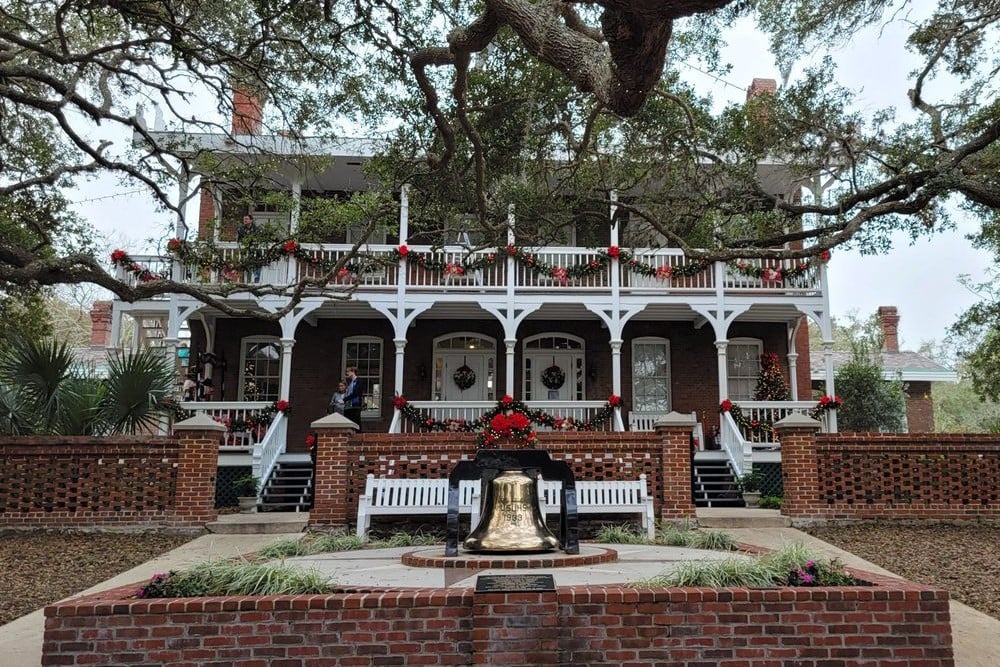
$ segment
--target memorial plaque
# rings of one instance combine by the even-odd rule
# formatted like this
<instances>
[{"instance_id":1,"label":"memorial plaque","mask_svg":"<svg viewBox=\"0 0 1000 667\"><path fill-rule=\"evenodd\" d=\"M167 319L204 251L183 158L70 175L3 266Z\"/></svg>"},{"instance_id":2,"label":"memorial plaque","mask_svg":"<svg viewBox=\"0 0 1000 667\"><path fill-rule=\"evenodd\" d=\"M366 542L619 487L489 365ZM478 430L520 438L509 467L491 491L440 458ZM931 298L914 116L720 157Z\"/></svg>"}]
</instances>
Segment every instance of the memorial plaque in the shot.
<instances>
[{"instance_id":1,"label":"memorial plaque","mask_svg":"<svg viewBox=\"0 0 1000 667\"><path fill-rule=\"evenodd\" d=\"M514 575L478 575L475 589L475 593L500 592L555 592L554 577L549 574L518 574Z\"/></svg>"}]
</instances>

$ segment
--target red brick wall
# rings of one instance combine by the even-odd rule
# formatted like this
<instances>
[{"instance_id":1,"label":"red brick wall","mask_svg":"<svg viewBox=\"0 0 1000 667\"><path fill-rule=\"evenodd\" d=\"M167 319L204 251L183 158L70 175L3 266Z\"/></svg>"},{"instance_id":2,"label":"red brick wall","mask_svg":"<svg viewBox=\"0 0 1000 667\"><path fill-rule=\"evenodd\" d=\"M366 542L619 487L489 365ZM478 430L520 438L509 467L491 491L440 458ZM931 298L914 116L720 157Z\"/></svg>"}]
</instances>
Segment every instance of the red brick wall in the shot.
<instances>
[{"instance_id":1,"label":"red brick wall","mask_svg":"<svg viewBox=\"0 0 1000 667\"><path fill-rule=\"evenodd\" d=\"M129 438L37 437L0 438L0 526L35 527L123 526L156 525L191 526L202 524L213 517L214 491L218 438L196 440L186 436L184 440L142 436Z\"/></svg>"},{"instance_id":2,"label":"red brick wall","mask_svg":"<svg viewBox=\"0 0 1000 667\"><path fill-rule=\"evenodd\" d=\"M1000 520L1000 436L980 434L893 434L859 433L816 436L797 430L788 436L782 433L782 470L785 499L782 512L795 519L812 520L936 519L941 520Z\"/></svg>"},{"instance_id":3,"label":"red brick wall","mask_svg":"<svg viewBox=\"0 0 1000 667\"><path fill-rule=\"evenodd\" d=\"M319 431L320 439L317 460L316 493L310 519L311 525L352 525L356 519L358 498L363 492L367 475L420 478L446 478L457 461L475 458L475 434L435 433L397 434L363 433L344 441L336 430L324 429ZM691 499L690 442L673 431L664 439L654 433L540 433L538 447L549 452L553 459L568 461L578 479L597 480L638 479L640 474L646 475L656 514L665 518L694 518L695 512Z\"/></svg>"},{"instance_id":4,"label":"red brick wall","mask_svg":"<svg viewBox=\"0 0 1000 667\"><path fill-rule=\"evenodd\" d=\"M647 589L616 586L558 588L555 593L473 593L470 588L385 590L376 589L327 595L127 600L131 586L47 607L42 665L111 663L135 665L192 664L251 667L294 665L301 667L364 665L649 665L708 666L884 664L918 667L949 667L954 665L947 592L895 579L865 575L874 586L837 588L757 589Z\"/></svg>"},{"instance_id":5,"label":"red brick wall","mask_svg":"<svg viewBox=\"0 0 1000 667\"><path fill-rule=\"evenodd\" d=\"M907 430L911 433L926 433L934 431L934 413L930 382L909 382L906 395Z\"/></svg>"}]
</instances>

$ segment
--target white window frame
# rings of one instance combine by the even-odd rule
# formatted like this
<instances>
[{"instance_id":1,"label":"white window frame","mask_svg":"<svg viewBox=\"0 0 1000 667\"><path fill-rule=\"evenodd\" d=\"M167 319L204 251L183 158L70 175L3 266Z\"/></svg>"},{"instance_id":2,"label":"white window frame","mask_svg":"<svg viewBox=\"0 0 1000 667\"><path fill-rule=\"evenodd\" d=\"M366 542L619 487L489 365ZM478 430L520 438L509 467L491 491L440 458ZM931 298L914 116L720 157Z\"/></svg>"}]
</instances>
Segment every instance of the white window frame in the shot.
<instances>
[{"instance_id":1,"label":"white window frame","mask_svg":"<svg viewBox=\"0 0 1000 667\"><path fill-rule=\"evenodd\" d=\"M666 414L672 411L672 381L671 354L670 341L666 337L636 337L631 341L632 379L632 404L637 412L648 413L652 410L639 408L637 400L637 382L640 378L636 374L636 347L642 345L661 345L665 348L666 362L666 370L664 379L666 387L667 405L661 414ZM661 376L650 376L656 378Z\"/></svg>"},{"instance_id":2,"label":"white window frame","mask_svg":"<svg viewBox=\"0 0 1000 667\"><path fill-rule=\"evenodd\" d=\"M277 370L278 392L274 398L266 398L257 400L274 401L280 399L280 387L283 358L280 340L278 336L249 336L241 339L240 348L240 359L238 389L239 401L248 401L244 394L245 382L245 373L247 349L249 345L265 343L272 343L276 345L278 353Z\"/></svg>"},{"instance_id":3,"label":"white window frame","mask_svg":"<svg viewBox=\"0 0 1000 667\"><path fill-rule=\"evenodd\" d=\"M382 338L371 336L362 335L343 338L342 349L342 362L341 377L346 377L346 367L359 365L348 359L348 346L352 343L377 343L379 347L379 376L363 375L359 372L358 377L362 380L367 396L372 396L371 407L363 408L361 415L363 419L381 419L381 411L382 395L384 388L383 378L385 367L385 345ZM373 389L377 384L378 392Z\"/></svg>"},{"instance_id":4,"label":"white window frame","mask_svg":"<svg viewBox=\"0 0 1000 667\"><path fill-rule=\"evenodd\" d=\"M726 371L727 383L727 397L734 401L748 401L753 399L753 393L760 374L760 358L763 353L763 341L760 339L747 337L730 339L727 346L727 367ZM733 390L733 383L734 377L730 372L731 361L734 359L732 352L735 347L752 347L756 348L756 355L757 371L753 374L750 386L749 391L745 397ZM751 375L737 375L736 378L744 379L751 378Z\"/></svg>"}]
</instances>

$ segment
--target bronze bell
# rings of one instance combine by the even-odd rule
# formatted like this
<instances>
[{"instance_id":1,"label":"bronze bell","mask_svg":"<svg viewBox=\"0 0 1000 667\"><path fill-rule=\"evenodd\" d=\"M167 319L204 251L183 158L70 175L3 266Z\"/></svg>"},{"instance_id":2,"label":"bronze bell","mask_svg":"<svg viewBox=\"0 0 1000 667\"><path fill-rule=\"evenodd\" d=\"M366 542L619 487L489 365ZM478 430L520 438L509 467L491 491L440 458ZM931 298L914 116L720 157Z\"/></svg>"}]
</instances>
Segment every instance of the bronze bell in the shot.
<instances>
[{"instance_id":1,"label":"bronze bell","mask_svg":"<svg viewBox=\"0 0 1000 667\"><path fill-rule=\"evenodd\" d=\"M508 470L497 476L486 489L480 521L463 544L466 550L478 552L533 552L553 550L559 547L559 539L550 532L542 519L535 480L520 470Z\"/></svg>"}]
</instances>

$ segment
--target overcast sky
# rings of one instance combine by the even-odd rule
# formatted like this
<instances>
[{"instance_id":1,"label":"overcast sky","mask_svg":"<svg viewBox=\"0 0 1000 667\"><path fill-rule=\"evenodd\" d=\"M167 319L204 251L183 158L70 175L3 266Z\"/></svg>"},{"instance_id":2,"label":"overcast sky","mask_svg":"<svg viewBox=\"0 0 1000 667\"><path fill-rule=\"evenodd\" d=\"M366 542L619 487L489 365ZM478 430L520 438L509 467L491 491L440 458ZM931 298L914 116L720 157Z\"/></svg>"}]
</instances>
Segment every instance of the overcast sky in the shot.
<instances>
[{"instance_id":1,"label":"overcast sky","mask_svg":"<svg viewBox=\"0 0 1000 667\"><path fill-rule=\"evenodd\" d=\"M966 217L956 216L960 229L920 240L913 245L902 235L890 253L879 256L862 256L855 251L835 250L829 266L831 308L835 317L842 317L854 311L862 317L874 312L879 305L895 305L901 317L899 332L903 349L915 349L925 340L942 340L956 317L978 299L958 283L958 275L970 274L974 280L983 281L992 258L988 253L974 250L964 236L977 230L977 224ZM866 111L895 106L902 115L908 113L908 73L916 61L902 49L903 32L891 26L883 30L871 29L861 38L839 48L836 57L840 82L859 92L859 107ZM136 253L150 250L143 241L152 237L166 238L162 233L172 218L165 212L155 211L148 195L119 186L114 179L101 179L81 185L77 210L97 228L108 235L112 244ZM745 89L754 77L781 78L768 51L766 39L755 31L750 20L737 23L729 36L725 55L734 68L721 80L707 78L688 66L681 69L704 92L710 92L718 104L745 100ZM803 62L793 70L792 79L809 63Z\"/></svg>"}]
</instances>

